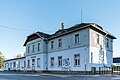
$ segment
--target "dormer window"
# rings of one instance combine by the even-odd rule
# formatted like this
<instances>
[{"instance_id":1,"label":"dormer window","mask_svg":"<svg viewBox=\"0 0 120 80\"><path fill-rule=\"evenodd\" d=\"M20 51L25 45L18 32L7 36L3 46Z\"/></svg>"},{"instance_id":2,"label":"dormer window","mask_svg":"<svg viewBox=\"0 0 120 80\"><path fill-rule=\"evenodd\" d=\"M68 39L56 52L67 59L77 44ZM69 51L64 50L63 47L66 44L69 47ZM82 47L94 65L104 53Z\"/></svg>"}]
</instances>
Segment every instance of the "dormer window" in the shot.
<instances>
[{"instance_id":1,"label":"dormer window","mask_svg":"<svg viewBox=\"0 0 120 80\"><path fill-rule=\"evenodd\" d=\"M79 42L79 34L75 34L75 44L78 44Z\"/></svg>"}]
</instances>

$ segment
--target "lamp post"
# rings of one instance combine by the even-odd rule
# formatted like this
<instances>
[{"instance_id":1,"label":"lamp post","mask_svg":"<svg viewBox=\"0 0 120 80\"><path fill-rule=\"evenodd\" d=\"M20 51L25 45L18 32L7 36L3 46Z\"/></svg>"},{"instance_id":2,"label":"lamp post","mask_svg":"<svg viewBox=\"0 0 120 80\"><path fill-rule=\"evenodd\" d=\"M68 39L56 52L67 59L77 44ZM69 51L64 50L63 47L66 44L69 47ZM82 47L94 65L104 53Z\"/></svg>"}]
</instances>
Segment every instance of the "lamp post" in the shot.
<instances>
[{"instance_id":1,"label":"lamp post","mask_svg":"<svg viewBox=\"0 0 120 80\"><path fill-rule=\"evenodd\" d=\"M84 59L85 67L85 75L86 73L86 58Z\"/></svg>"}]
</instances>

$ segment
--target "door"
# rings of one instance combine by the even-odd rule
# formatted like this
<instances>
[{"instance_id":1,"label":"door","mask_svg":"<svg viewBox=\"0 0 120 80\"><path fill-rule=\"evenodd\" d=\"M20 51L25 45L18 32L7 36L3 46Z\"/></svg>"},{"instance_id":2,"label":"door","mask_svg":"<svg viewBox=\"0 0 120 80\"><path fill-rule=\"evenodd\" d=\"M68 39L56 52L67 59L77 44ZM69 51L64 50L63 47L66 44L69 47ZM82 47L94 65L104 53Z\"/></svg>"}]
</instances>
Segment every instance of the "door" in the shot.
<instances>
[{"instance_id":1,"label":"door","mask_svg":"<svg viewBox=\"0 0 120 80\"><path fill-rule=\"evenodd\" d=\"M35 59L32 59L32 70L35 70Z\"/></svg>"}]
</instances>

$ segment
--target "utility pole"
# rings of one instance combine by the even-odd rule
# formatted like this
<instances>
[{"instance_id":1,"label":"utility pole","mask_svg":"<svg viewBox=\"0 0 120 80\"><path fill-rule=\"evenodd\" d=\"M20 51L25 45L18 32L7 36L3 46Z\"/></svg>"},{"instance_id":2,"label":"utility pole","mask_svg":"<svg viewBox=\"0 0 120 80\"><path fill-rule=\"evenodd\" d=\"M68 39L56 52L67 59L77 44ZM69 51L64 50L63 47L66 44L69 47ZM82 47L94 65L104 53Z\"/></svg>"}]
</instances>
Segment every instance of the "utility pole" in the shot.
<instances>
[{"instance_id":1,"label":"utility pole","mask_svg":"<svg viewBox=\"0 0 120 80\"><path fill-rule=\"evenodd\" d=\"M82 15L83 17L82 12L82 8L81 11L81 24L82 22Z\"/></svg>"}]
</instances>

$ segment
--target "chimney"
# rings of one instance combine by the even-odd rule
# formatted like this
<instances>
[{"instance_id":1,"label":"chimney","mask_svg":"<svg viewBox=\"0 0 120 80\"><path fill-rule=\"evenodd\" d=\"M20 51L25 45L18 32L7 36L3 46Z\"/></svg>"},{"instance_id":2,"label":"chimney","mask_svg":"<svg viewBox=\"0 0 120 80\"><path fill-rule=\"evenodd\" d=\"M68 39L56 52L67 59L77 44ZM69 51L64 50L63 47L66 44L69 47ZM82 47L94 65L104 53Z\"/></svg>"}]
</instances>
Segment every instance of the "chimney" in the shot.
<instances>
[{"instance_id":1,"label":"chimney","mask_svg":"<svg viewBox=\"0 0 120 80\"><path fill-rule=\"evenodd\" d=\"M62 21L61 26L61 30L65 29L64 28L64 23Z\"/></svg>"}]
</instances>

